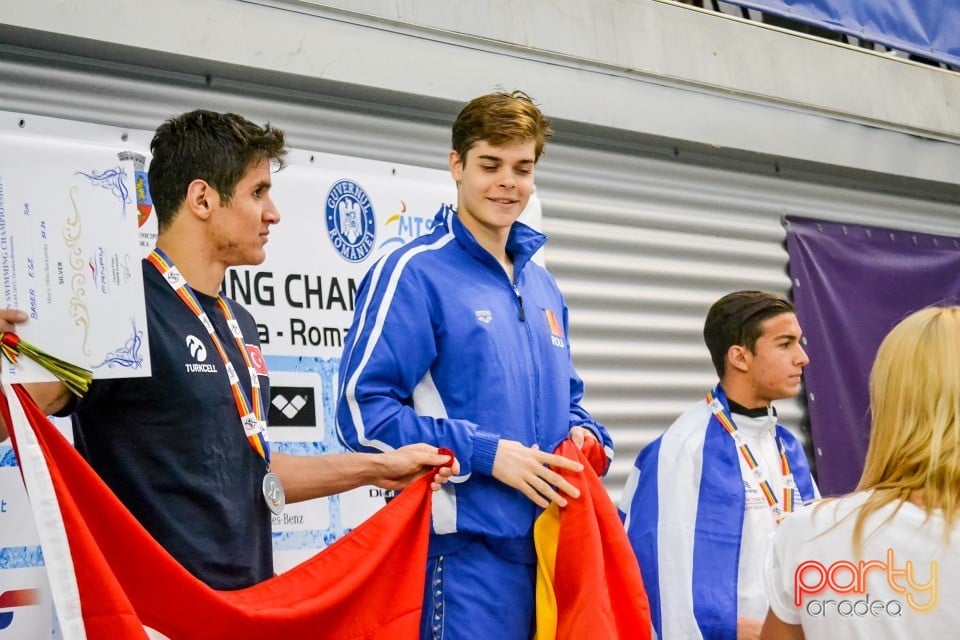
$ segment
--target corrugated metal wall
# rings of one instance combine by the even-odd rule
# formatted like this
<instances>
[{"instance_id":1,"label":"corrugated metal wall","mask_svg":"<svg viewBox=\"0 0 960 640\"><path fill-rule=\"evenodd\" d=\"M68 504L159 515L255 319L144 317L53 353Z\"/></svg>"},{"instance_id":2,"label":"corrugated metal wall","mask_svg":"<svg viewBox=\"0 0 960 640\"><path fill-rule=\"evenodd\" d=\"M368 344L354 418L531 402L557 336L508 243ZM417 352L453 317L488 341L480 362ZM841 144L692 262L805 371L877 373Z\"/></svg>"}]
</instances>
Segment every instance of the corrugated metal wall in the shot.
<instances>
[{"instance_id":1,"label":"corrugated metal wall","mask_svg":"<svg viewBox=\"0 0 960 640\"><path fill-rule=\"evenodd\" d=\"M571 308L571 343L578 368L587 386L588 407L612 429L618 452L606 484L617 499L633 460L641 447L661 433L685 408L700 399L716 379L701 333L705 314L712 302L726 292L746 288L788 293L790 286L782 216L789 214L960 236L960 207L879 193L881 182L865 184L863 189L844 188L779 177L773 167L736 165L723 169L634 155L610 149L587 149L557 144L550 147L538 170L538 190L542 200L545 230L550 236L547 264L556 276ZM776 402L782 421L807 436L806 413L800 400Z\"/></svg>"},{"instance_id":2,"label":"corrugated metal wall","mask_svg":"<svg viewBox=\"0 0 960 640\"><path fill-rule=\"evenodd\" d=\"M607 483L616 498L639 448L659 434L685 407L701 398L715 377L700 335L704 314L713 300L732 289L755 288L787 293L790 287L781 216L791 214L960 235L960 213L956 205L881 194L882 178L861 177L857 188L819 185L815 182L786 178L758 162L749 164L715 150L708 164L689 163L666 141L646 141L634 150L613 132L593 132L588 145L576 136L576 124L557 123L558 134L538 169L538 189L543 205L545 231L551 236L546 258L571 307L571 341L575 360L587 386L586 406L612 429L618 453ZM457 105L424 105L421 109L372 101L360 101L187 75L171 74L7 47L0 50L0 110L42 115L150 130L169 115L197 107L236 111L256 120L268 120L286 129L292 145L301 148L436 168L445 168L449 126ZM784 423L801 426L806 414L798 401L777 403Z\"/></svg>"}]
</instances>

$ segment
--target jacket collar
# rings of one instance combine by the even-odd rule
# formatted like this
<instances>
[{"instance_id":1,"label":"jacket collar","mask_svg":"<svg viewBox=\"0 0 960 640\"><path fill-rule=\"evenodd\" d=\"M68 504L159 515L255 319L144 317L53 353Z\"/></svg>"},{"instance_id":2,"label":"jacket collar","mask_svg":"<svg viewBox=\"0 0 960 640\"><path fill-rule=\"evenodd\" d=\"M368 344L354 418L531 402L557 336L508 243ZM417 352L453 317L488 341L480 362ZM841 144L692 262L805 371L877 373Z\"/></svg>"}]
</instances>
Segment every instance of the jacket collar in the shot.
<instances>
[{"instance_id":1,"label":"jacket collar","mask_svg":"<svg viewBox=\"0 0 960 640\"><path fill-rule=\"evenodd\" d=\"M520 222L514 222L509 233L506 248L507 253L513 260L515 274L519 274L532 257L547 241L547 236ZM441 226L453 234L459 245L468 253L482 262L490 264L496 264L496 259L484 248L478 243L473 235L462 223L453 207L445 204L441 206L434 219L434 228Z\"/></svg>"}]
</instances>

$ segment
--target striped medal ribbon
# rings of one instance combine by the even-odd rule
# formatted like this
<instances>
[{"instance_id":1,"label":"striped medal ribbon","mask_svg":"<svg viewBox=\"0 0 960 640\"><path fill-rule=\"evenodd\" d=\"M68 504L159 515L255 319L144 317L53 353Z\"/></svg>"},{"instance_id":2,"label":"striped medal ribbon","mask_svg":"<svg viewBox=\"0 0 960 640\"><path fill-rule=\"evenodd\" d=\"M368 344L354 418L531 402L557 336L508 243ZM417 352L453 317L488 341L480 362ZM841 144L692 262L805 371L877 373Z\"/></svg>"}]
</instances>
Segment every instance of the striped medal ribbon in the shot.
<instances>
[{"instance_id":1,"label":"striped medal ribbon","mask_svg":"<svg viewBox=\"0 0 960 640\"><path fill-rule=\"evenodd\" d=\"M714 415L725 430L732 438L741 456L751 471L754 479L768 504L778 525L786 515L795 509L795 501L794 497L795 483L785 451L779 438L775 437L778 447L780 462L780 469L783 479L782 501L778 499L764 471L729 414L722 401L711 391L706 394L706 401Z\"/></svg>"},{"instance_id":2,"label":"striped medal ribbon","mask_svg":"<svg viewBox=\"0 0 960 640\"><path fill-rule=\"evenodd\" d=\"M225 317L232 335L237 344L251 380L251 397L249 398L240 384L240 379L211 321L201 306L194 292L180 272L163 251L156 247L147 259L156 268L181 300L194 314L203 325L223 362L244 432L251 447L266 462L266 472L262 484L262 492L265 502L272 513L280 515L285 505L285 495L279 477L270 470L270 450L260 391L259 378L247 352L241 328L228 304L221 294L217 296L217 305Z\"/></svg>"}]
</instances>

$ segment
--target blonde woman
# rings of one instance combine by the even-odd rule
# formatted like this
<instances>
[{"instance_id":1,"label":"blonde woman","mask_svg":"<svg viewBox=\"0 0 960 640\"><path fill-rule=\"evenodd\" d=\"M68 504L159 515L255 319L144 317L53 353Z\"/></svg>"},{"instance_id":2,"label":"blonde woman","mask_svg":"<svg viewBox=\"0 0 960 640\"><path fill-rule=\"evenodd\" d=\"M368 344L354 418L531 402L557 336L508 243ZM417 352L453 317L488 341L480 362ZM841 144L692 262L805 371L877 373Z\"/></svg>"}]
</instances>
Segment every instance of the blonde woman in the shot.
<instances>
[{"instance_id":1,"label":"blonde woman","mask_svg":"<svg viewBox=\"0 0 960 640\"><path fill-rule=\"evenodd\" d=\"M855 494L827 501L787 518L777 532L767 556L766 586L771 607L761 634L761 640L838 638L901 639L956 637L960 629L960 610L955 606L960 590L960 532L956 526L960 496L960 306L919 310L898 324L881 343L870 377L872 432L863 475Z\"/></svg>"}]
</instances>

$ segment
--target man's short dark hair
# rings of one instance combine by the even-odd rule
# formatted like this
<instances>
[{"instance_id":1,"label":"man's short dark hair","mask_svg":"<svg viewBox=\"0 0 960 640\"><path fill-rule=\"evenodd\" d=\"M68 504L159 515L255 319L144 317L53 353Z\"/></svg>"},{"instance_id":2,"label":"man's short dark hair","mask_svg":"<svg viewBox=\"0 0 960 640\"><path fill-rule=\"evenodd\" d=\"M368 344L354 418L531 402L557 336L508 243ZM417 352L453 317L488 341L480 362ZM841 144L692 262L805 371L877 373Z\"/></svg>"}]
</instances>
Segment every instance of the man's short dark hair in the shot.
<instances>
[{"instance_id":1,"label":"man's short dark hair","mask_svg":"<svg viewBox=\"0 0 960 640\"><path fill-rule=\"evenodd\" d=\"M738 291L726 295L715 302L711 307L706 317L703 333L705 342L710 352L713 364L721 380L725 373L726 354L732 346L743 346L753 354L757 339L762 335L760 325L767 319L785 313L795 313L794 307L791 302L779 295L760 291Z\"/></svg>"},{"instance_id":2,"label":"man's short dark hair","mask_svg":"<svg viewBox=\"0 0 960 640\"><path fill-rule=\"evenodd\" d=\"M195 110L167 120L157 130L151 142L152 159L149 169L149 183L150 191L161 231L169 225L186 196L187 189L191 182L197 179L203 180L216 190L225 204L230 202L236 185L250 167L263 159L282 167L286 151L283 131L267 125L260 126L236 114Z\"/></svg>"}]
</instances>

